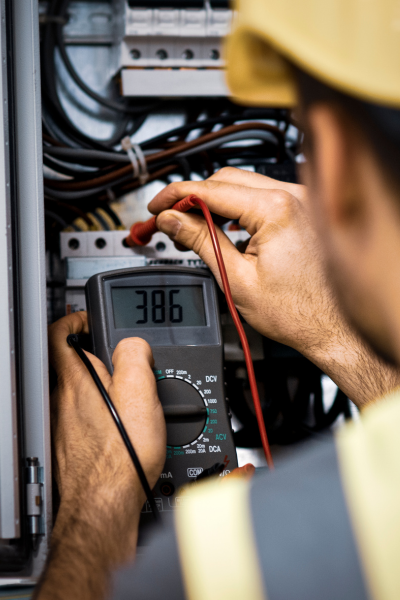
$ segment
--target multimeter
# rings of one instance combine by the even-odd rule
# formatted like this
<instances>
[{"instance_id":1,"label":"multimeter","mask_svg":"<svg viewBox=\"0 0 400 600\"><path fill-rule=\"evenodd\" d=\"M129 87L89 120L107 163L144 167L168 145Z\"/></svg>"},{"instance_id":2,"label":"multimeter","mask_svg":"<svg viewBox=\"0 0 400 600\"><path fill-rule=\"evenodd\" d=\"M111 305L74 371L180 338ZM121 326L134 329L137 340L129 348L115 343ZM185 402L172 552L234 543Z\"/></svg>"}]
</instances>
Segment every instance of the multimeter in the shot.
<instances>
[{"instance_id":1,"label":"multimeter","mask_svg":"<svg viewBox=\"0 0 400 600\"><path fill-rule=\"evenodd\" d=\"M179 487L195 480L201 473L218 462L224 464L223 476L238 466L224 387L223 347L216 288L213 277L206 270L161 266L126 269L102 273L92 276L86 284L86 298L89 324L94 354L102 360L112 374L112 354L119 341L128 337L141 337L151 345L155 361L154 373L157 381L158 394L163 407L167 429L167 455L164 469L154 489L156 503L160 511L172 510L184 500L179 496ZM147 502L142 511L151 513Z\"/></svg>"}]
</instances>

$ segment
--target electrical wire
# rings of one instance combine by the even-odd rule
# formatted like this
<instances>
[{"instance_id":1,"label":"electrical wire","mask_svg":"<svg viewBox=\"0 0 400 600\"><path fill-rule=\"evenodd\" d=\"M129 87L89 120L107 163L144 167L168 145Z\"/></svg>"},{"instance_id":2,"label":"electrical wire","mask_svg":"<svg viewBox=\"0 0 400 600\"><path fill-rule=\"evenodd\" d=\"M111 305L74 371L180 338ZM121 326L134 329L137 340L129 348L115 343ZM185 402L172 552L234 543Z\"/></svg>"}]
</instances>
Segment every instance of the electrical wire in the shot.
<instances>
[{"instance_id":1,"label":"electrical wire","mask_svg":"<svg viewBox=\"0 0 400 600\"><path fill-rule=\"evenodd\" d=\"M212 132L194 140L180 144L172 148L149 155L146 159L147 164L150 165L158 161L173 157L185 151L195 148L204 143L208 143L232 133L251 130L258 130L271 131L271 126L261 123L248 122L236 125L232 125L216 132ZM105 184L109 185L115 180L131 173L132 169L131 165L128 165L114 170L110 173L82 181L68 181L46 180L46 185L55 189L76 190L85 190L94 187L98 187ZM277 155L279 161L285 148L278 143Z\"/></svg>"},{"instance_id":2,"label":"electrical wire","mask_svg":"<svg viewBox=\"0 0 400 600\"><path fill-rule=\"evenodd\" d=\"M274 466L267 435L259 396L257 386L253 363L247 338L237 310L233 300L221 249L211 214L206 203L195 195L190 195L181 200L170 208L175 211L186 212L196 206L200 207L207 224L211 238L222 282L222 286L230 313L242 344L251 392L263 449L268 467L273 470ZM146 245L151 239L152 235L158 231L155 216L145 222L140 222L133 225L128 236L125 241L127 246Z\"/></svg>"},{"instance_id":3,"label":"electrical wire","mask_svg":"<svg viewBox=\"0 0 400 600\"><path fill-rule=\"evenodd\" d=\"M179 157L188 157L198 152L207 151L231 142L238 141L255 139L260 140L264 140L270 142L274 139L270 132L266 131L250 130L248 131L242 131L221 137L221 138L205 143L185 151L185 150L177 155ZM248 149L249 146L242 147Z\"/></svg>"},{"instance_id":4,"label":"electrical wire","mask_svg":"<svg viewBox=\"0 0 400 600\"><path fill-rule=\"evenodd\" d=\"M126 153L109 152L89 149L80 149L49 146L43 146L43 152L53 157L59 157L63 159L70 159L77 160L81 159L88 160L92 159L96 160L129 163L130 160Z\"/></svg>"},{"instance_id":5,"label":"electrical wire","mask_svg":"<svg viewBox=\"0 0 400 600\"><path fill-rule=\"evenodd\" d=\"M92 159L96 160L129 163L130 160L126 153L113 151L93 150L89 149L64 147L57 143L57 145L44 145L43 152L53 157L59 157L65 160L76 160L81 159L88 160ZM267 130L262 132L258 127L257 129L234 133L210 142L206 142L202 145L181 152L178 156L188 156L192 155L196 152L200 152L231 141L253 139L262 139L271 142L279 143L274 131ZM145 150L145 154L154 153L154 151ZM222 129L218 133L222 134L226 131ZM201 142L202 136L196 139ZM53 144L57 140L52 140Z\"/></svg>"},{"instance_id":6,"label":"electrical wire","mask_svg":"<svg viewBox=\"0 0 400 600\"><path fill-rule=\"evenodd\" d=\"M44 197L46 203L50 202L66 210L76 214L78 216L75 218L82 218L84 222L85 222L89 229L93 228L94 223L86 213L79 208L73 205L66 203L60 201L53 198L50 198L47 196Z\"/></svg>"},{"instance_id":7,"label":"electrical wire","mask_svg":"<svg viewBox=\"0 0 400 600\"><path fill-rule=\"evenodd\" d=\"M238 113L231 115L221 115L215 118L212 118L200 120L189 123L147 140L141 144L143 149L151 148L169 140L171 137L178 137L197 129L201 130L218 125L231 124L240 121L245 121L257 119L263 119L267 118L264 110L252 111L250 115L246 116L247 111L245 110L242 114ZM279 128L273 125L269 125L271 133L284 142L284 134Z\"/></svg>"},{"instance_id":8,"label":"electrical wire","mask_svg":"<svg viewBox=\"0 0 400 600\"><path fill-rule=\"evenodd\" d=\"M52 219L60 224L62 228L66 228L67 226L67 222L59 215L53 211L46 209L45 212L45 216ZM76 231L80 231L79 230L76 226L72 226L74 227Z\"/></svg>"},{"instance_id":9,"label":"electrical wire","mask_svg":"<svg viewBox=\"0 0 400 600\"><path fill-rule=\"evenodd\" d=\"M56 23L56 38L61 57L66 68L70 76L82 91L87 95L103 106L111 110L121 113L126 113L133 115L147 113L157 107L160 103L154 103L153 106L127 106L121 103L110 100L101 96L88 87L84 81L79 76L75 70L70 60L64 43L63 34L63 30L64 24L60 23ZM58 16L66 20L67 14L67 9L71 0L64 0L61 3Z\"/></svg>"},{"instance_id":10,"label":"electrical wire","mask_svg":"<svg viewBox=\"0 0 400 600\"><path fill-rule=\"evenodd\" d=\"M156 522L160 522L160 515L153 495L142 466L121 419L111 399L97 373L91 362L79 344L79 339L77 334L70 334L67 338L68 344L73 348L88 370L102 397L116 425L126 447L137 473Z\"/></svg>"},{"instance_id":11,"label":"electrical wire","mask_svg":"<svg viewBox=\"0 0 400 600\"><path fill-rule=\"evenodd\" d=\"M270 136L268 132L253 130L248 131L244 131L225 136L202 145L183 152L174 157L174 161L181 164L186 179L190 179L190 171L188 163L184 159L197 153L207 151L224 144L239 140L248 139L260 139L270 141ZM45 179L45 193L63 200L70 200L87 197L97 194L110 186L106 183L101 186L83 191L76 191L52 190L48 179ZM109 156L109 154L98 151L90 150L79 150L55 147L51 149L51 154L55 156L70 157L74 160L80 157L91 157L96 158L100 155L104 155ZM131 179L131 174L129 174L113 182L113 187ZM130 162L128 157L118 156L118 159L122 159L121 162ZM49 154L48 147L45 147L44 152Z\"/></svg>"},{"instance_id":12,"label":"electrical wire","mask_svg":"<svg viewBox=\"0 0 400 600\"><path fill-rule=\"evenodd\" d=\"M136 117L131 116L126 118L116 126L116 131L109 140L95 140L89 137L76 127L65 111L59 99L56 84L56 77L55 56L56 42L55 17L59 17L62 1L58 0L52 0L48 5L42 38L41 55L42 88L43 124L46 132L51 133L52 137L59 139L68 146L80 146L97 149L106 149L116 144L125 135L132 135L142 124L148 113L149 107L147 107L143 114Z\"/></svg>"}]
</instances>

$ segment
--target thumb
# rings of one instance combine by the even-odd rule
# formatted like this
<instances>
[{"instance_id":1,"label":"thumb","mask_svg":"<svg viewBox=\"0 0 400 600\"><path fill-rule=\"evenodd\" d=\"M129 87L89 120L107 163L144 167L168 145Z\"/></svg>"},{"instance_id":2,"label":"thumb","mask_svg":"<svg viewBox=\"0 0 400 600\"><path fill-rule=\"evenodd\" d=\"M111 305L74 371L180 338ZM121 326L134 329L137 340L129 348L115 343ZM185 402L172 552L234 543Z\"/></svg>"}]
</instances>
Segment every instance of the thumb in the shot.
<instances>
[{"instance_id":1,"label":"thumb","mask_svg":"<svg viewBox=\"0 0 400 600\"><path fill-rule=\"evenodd\" d=\"M178 243L195 252L207 265L211 270L219 284L222 288L222 283L216 258L212 242L206 221L202 216L170 210L166 210L159 214L156 221L158 229L168 235L173 241ZM234 293L235 281L239 281L248 274L249 263L219 227L215 227L228 276Z\"/></svg>"},{"instance_id":2,"label":"thumb","mask_svg":"<svg viewBox=\"0 0 400 600\"><path fill-rule=\"evenodd\" d=\"M154 361L151 349L148 343L144 340L140 338L126 338L119 342L114 351L112 360L114 368L111 384L109 391L115 399L116 404L123 399L124 406L124 410L129 407L141 410L144 408L152 410L158 403L156 387L156 383L153 371Z\"/></svg>"},{"instance_id":3,"label":"thumb","mask_svg":"<svg viewBox=\"0 0 400 600\"><path fill-rule=\"evenodd\" d=\"M222 481L228 479L230 480L234 478L240 478L246 480L251 480L255 473L256 469L250 462L245 465L237 468L223 478Z\"/></svg>"}]
</instances>

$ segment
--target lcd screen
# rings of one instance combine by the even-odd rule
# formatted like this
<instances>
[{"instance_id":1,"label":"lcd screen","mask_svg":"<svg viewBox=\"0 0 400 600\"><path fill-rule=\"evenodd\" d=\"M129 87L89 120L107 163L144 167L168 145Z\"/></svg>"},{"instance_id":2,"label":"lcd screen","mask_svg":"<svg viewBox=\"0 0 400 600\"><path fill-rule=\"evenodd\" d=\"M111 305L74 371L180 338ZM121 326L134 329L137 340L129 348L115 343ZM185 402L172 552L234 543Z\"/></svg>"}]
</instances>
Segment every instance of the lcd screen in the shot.
<instances>
[{"instance_id":1,"label":"lcd screen","mask_svg":"<svg viewBox=\"0 0 400 600\"><path fill-rule=\"evenodd\" d=\"M202 285L192 286L152 286L130 287L111 287L115 329L130 329L160 327L193 327L206 326L206 320L204 302L203 289Z\"/></svg>"}]
</instances>

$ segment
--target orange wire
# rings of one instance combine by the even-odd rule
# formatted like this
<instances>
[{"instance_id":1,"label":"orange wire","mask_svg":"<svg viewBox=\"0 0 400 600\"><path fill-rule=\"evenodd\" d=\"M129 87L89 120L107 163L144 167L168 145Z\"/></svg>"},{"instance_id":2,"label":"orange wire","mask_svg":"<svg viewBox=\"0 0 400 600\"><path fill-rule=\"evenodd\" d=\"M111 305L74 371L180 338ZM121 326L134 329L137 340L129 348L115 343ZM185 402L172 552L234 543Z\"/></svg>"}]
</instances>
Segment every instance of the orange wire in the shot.
<instances>
[{"instance_id":1,"label":"orange wire","mask_svg":"<svg viewBox=\"0 0 400 600\"><path fill-rule=\"evenodd\" d=\"M172 209L182 212L186 212L196 205L201 208L209 230L217 262L221 277L223 289L227 302L229 310L238 333L243 349L251 392L263 449L268 466L272 470L274 466L267 435L259 397L253 363L247 338L235 305L232 296L223 257L213 221L208 207L204 201L194 195L190 195L175 204ZM126 240L127 245L131 246L148 244L151 239L151 236L158 231L155 216L144 223L136 223L132 226L130 234Z\"/></svg>"}]
</instances>

